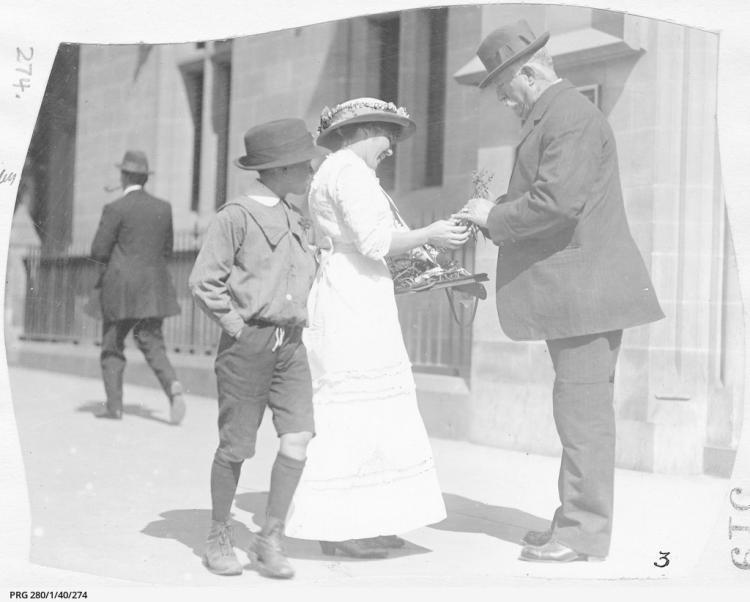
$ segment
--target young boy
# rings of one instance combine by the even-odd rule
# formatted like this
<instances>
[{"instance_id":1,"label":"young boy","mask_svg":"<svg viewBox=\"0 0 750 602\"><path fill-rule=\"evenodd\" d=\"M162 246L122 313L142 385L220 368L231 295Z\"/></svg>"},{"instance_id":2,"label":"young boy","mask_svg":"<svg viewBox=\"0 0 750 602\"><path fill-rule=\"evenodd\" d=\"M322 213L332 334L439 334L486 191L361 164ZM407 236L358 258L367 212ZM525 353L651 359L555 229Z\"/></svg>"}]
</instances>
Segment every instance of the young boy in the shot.
<instances>
[{"instance_id":1,"label":"young boy","mask_svg":"<svg viewBox=\"0 0 750 602\"><path fill-rule=\"evenodd\" d=\"M214 574L241 575L242 567L234 553L228 521L243 461L254 456L257 431L268 404L281 444L272 470L265 526L253 539L251 550L257 557L259 569L269 577L290 578L295 574L280 545L286 516L305 463L307 445L314 433L310 372L301 336L307 319L306 302L315 271L315 261L300 220L303 216L284 199L289 194L305 194L311 177L310 160L317 156L311 134L300 119L284 119L252 127L245 135L246 155L234 161L238 168L259 172L258 180L251 182L245 193L222 206L212 220L188 282L197 304L223 328L215 363L218 391L220 441L211 469L212 521L203 562Z\"/></svg>"}]
</instances>

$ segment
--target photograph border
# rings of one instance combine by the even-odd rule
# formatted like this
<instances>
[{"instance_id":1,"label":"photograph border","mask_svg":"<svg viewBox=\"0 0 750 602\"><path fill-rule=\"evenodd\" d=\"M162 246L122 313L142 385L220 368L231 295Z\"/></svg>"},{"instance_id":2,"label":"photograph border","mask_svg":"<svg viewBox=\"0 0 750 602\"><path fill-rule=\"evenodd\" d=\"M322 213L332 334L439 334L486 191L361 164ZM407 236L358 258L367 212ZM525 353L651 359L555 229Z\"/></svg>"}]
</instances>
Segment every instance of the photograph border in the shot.
<instances>
[{"instance_id":1,"label":"photograph border","mask_svg":"<svg viewBox=\"0 0 750 602\"><path fill-rule=\"evenodd\" d=\"M18 0L11 0L5 10L8 17L0 26L0 72L5 83L0 94L0 119L8 142L0 152L0 169L17 177L0 187L0 207L5 212L0 220L0 236L7 250L15 196L31 134L55 53L60 42L95 43L177 42L235 37L369 14L444 5L430 2L385 0L380 2L356 1L314 4L300 0L275 2L273 11L261 2L263 10L249 16L248 3L235 0L218 0L210 5L195 1L183 3L175 17L173 5L154 6L144 0L124 4L108 0L96 3L80 1L61 6L49 0L34 2L32 6ZM750 20L750 9L738 0L718 0L709 6L697 0L652 3L645 0L590 1L585 3L560 1L552 3L617 10L719 33L718 129L723 185L740 275L740 291L744 300L750 290L750 176L746 163L749 119L745 105L750 97L750 77L746 74L750 58L745 29ZM3 345L0 412L0 490L8 494L0 497L0 531L6 535L0 565L9 568L16 584L27 583L27 590L79 582L89 589L112 587L118 581L41 567L28 563L30 517L23 465L8 383L5 352ZM732 544L727 538L727 521L739 519L729 503L729 492L741 488L750 492L750 387L745 387L743 432L733 474L727 484L726 516L718 516L715 533L705 554L723 554L727 559L726 567L715 567L710 575L696 575L696 583L726 587L749 582L750 573L736 570L729 560ZM16 82L17 48L34 48L32 86L19 92ZM175 592L192 599L196 592L177 587ZM745 349L750 349L750 334L744 331ZM7 255L2 254L0 270L6 270ZM478 3L457 1L449 5L470 5ZM487 2L483 4L519 4L515 2ZM690 583L674 583L678 586L690 587ZM747 307L742 308L747 325Z\"/></svg>"}]
</instances>

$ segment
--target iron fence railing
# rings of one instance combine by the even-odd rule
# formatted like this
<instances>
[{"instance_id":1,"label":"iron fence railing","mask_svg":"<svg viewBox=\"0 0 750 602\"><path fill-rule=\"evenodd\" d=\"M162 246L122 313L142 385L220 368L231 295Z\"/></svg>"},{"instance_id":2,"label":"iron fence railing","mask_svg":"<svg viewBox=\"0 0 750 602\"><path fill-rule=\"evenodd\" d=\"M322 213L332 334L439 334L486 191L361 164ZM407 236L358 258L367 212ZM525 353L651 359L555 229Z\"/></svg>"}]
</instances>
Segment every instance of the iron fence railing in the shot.
<instances>
[{"instance_id":1,"label":"iron fence railing","mask_svg":"<svg viewBox=\"0 0 750 602\"><path fill-rule=\"evenodd\" d=\"M97 276L94 266L85 256L68 256L46 257L41 255L39 249L31 249L24 259L27 283L24 312L23 337L31 339L80 342L100 338L100 329L98 321L86 313L82 308L87 304Z\"/></svg>"},{"instance_id":2,"label":"iron fence railing","mask_svg":"<svg viewBox=\"0 0 750 602\"><path fill-rule=\"evenodd\" d=\"M84 249L59 256L43 256L38 248L30 248L24 259L27 282L24 308L23 339L98 344L101 336L101 322L92 309L97 306L94 287L100 268L89 259ZM398 296L397 300L405 343L415 369L468 377L471 353L471 328L459 326L451 317L449 306L443 291ZM187 233L175 237L175 250L168 264L182 313L164 320L165 339L171 351L196 354L210 353L215 350L219 337L219 327L194 304L188 289L188 278L202 241L198 234ZM455 257L470 269L473 264L473 247L467 246Z\"/></svg>"},{"instance_id":3,"label":"iron fence railing","mask_svg":"<svg viewBox=\"0 0 750 602\"><path fill-rule=\"evenodd\" d=\"M89 259L85 251L73 252L60 256L42 256L38 248L31 248L24 259L27 280L23 332L23 338L32 340L65 341L80 343L99 343L101 336L101 320L98 316L98 298L94 286L99 274L100 267ZM175 237L174 251L168 265L176 291L181 313L164 321L165 340L172 351L191 353L211 353L218 343L219 329L193 302L188 289L188 278L202 241L198 235L187 233Z\"/></svg>"}]
</instances>

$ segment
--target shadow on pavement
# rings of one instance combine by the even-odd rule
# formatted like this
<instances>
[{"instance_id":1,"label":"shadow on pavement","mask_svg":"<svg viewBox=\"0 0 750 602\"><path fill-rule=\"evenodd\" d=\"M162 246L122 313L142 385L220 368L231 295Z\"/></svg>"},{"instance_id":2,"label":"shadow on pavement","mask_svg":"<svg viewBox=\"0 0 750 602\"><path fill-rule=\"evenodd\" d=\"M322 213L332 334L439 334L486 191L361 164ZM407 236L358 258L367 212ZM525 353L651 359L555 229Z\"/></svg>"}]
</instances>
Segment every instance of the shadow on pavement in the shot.
<instances>
[{"instance_id":1,"label":"shadow on pavement","mask_svg":"<svg viewBox=\"0 0 750 602\"><path fill-rule=\"evenodd\" d=\"M171 425L170 421L157 415L154 411L146 407L136 404L123 404L123 418L130 416L136 416L140 418L151 420L165 424ZM84 413L87 412L95 415L105 410L105 403L100 401L88 401L76 408L76 411Z\"/></svg>"},{"instance_id":2,"label":"shadow on pavement","mask_svg":"<svg viewBox=\"0 0 750 602\"><path fill-rule=\"evenodd\" d=\"M549 528L549 521L517 509L490 505L455 494L443 493L447 514L446 519L429 527L442 530L469 533L481 533L519 545L527 530L543 530ZM202 557L211 518L209 509L181 509L167 511L160 514L161 519L151 522L141 532L153 537L176 540L191 549L196 556ZM260 530L265 513L268 492L247 492L238 494L234 499L237 508L252 515L252 524L246 525L236 520L231 521L235 547L242 550L249 549L252 533ZM323 554L317 541L285 538L285 549L288 557L296 559L364 562L364 560L339 555L330 557ZM431 550L407 541L405 548L390 550L389 558L398 558L431 552Z\"/></svg>"},{"instance_id":3,"label":"shadow on pavement","mask_svg":"<svg viewBox=\"0 0 750 602\"><path fill-rule=\"evenodd\" d=\"M268 497L268 492L255 492L238 493L235 497L234 503L237 508L253 515L252 519L253 525L252 524L253 531L259 531L264 523L264 519Z\"/></svg>"},{"instance_id":4,"label":"shadow on pavement","mask_svg":"<svg viewBox=\"0 0 750 602\"><path fill-rule=\"evenodd\" d=\"M328 560L362 562L371 562L379 560L360 559L344 556L338 553L334 557L323 555L318 541L306 540L286 537L284 547L288 558L311 560ZM264 519L268 496L268 492L249 492L240 494L235 497L235 504L237 508L253 514L254 530L260 530ZM389 550L389 556L385 559L398 558L431 552L432 551L408 541L403 548Z\"/></svg>"},{"instance_id":5,"label":"shadow on pavement","mask_svg":"<svg viewBox=\"0 0 750 602\"><path fill-rule=\"evenodd\" d=\"M192 550L196 556L202 557L204 552L206 539L211 522L211 511L207 509L179 509L164 512L160 514L161 518L148 524L141 532L153 537L176 540ZM243 524L235 520L231 520L232 532L235 547L244 550L248 549L250 542L250 530Z\"/></svg>"},{"instance_id":6,"label":"shadow on pavement","mask_svg":"<svg viewBox=\"0 0 750 602\"><path fill-rule=\"evenodd\" d=\"M548 529L550 525L549 521L514 508L490 505L458 495L444 492L443 497L445 501L447 516L443 521L430 526L431 528L449 531L472 533L481 533L513 543L520 544L523 537L528 530L543 530Z\"/></svg>"}]
</instances>

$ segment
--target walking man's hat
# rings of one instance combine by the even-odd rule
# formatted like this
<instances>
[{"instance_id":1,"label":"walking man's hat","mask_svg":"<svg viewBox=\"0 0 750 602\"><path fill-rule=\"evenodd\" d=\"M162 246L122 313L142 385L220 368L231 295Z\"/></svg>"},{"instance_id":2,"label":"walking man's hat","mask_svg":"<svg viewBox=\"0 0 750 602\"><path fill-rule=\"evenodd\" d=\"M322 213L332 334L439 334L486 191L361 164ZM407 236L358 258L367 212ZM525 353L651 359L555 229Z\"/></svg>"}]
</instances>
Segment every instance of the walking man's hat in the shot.
<instances>
[{"instance_id":1,"label":"walking man's hat","mask_svg":"<svg viewBox=\"0 0 750 602\"><path fill-rule=\"evenodd\" d=\"M150 174L154 172L148 170L148 163L146 155L143 151L133 150L127 150L124 155L122 162L114 166L118 168L122 171L138 174Z\"/></svg>"}]
</instances>

